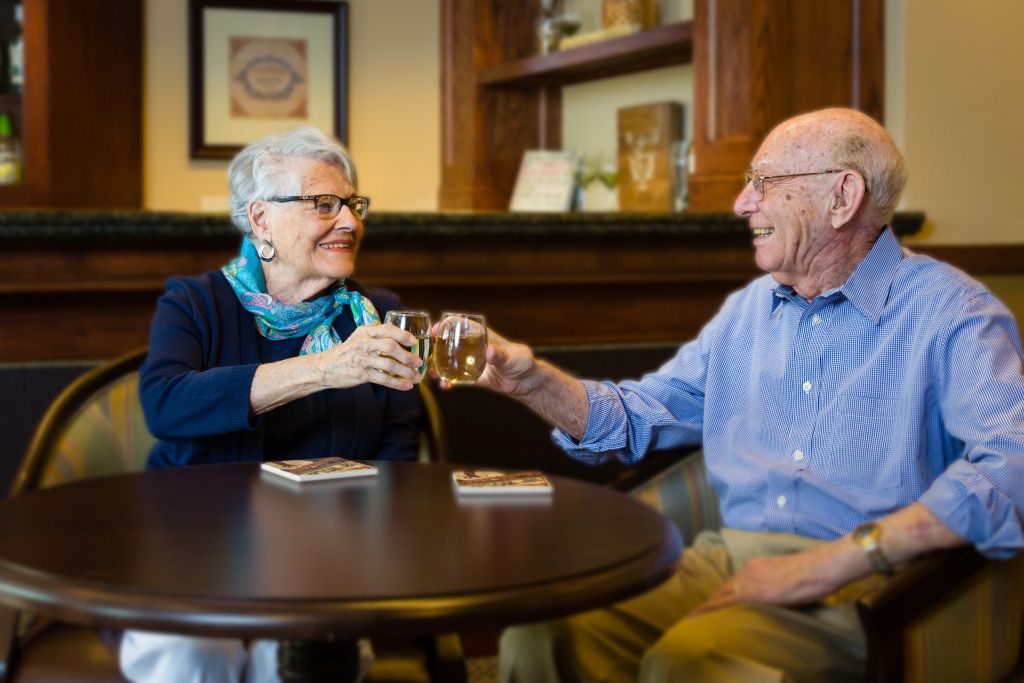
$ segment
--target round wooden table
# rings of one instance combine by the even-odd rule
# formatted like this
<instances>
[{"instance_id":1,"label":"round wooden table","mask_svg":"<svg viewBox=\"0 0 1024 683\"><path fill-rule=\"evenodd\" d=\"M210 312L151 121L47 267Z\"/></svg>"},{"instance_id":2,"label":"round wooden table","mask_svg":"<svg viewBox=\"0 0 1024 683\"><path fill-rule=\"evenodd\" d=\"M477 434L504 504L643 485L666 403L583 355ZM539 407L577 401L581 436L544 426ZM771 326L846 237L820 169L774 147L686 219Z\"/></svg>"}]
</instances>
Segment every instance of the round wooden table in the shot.
<instances>
[{"instance_id":1,"label":"round wooden table","mask_svg":"<svg viewBox=\"0 0 1024 683\"><path fill-rule=\"evenodd\" d=\"M198 466L93 479L25 494L0 502L0 603L75 623L201 635L309 641L349 641L365 636L423 635L533 621L605 605L652 587L670 576L682 547L677 530L655 511L621 493L587 483L553 476L554 494L534 500L497 497L471 501L454 496L448 466L407 463L375 463L381 471L374 477L297 484L262 471L254 464Z\"/></svg>"}]
</instances>

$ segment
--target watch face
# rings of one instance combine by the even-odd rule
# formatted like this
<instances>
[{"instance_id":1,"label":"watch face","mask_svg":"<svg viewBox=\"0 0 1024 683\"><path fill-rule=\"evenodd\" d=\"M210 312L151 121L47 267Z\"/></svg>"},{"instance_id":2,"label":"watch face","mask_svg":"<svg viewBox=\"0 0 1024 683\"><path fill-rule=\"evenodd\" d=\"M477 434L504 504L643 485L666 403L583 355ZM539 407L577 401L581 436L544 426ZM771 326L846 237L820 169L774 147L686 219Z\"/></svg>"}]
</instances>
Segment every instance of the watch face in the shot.
<instances>
[{"instance_id":1,"label":"watch face","mask_svg":"<svg viewBox=\"0 0 1024 683\"><path fill-rule=\"evenodd\" d=\"M880 535L880 531L876 523L872 522L867 522L856 527L851 536L858 542L862 542L871 539L876 539Z\"/></svg>"},{"instance_id":2,"label":"watch face","mask_svg":"<svg viewBox=\"0 0 1024 683\"><path fill-rule=\"evenodd\" d=\"M867 522L860 525L852 532L851 537L866 553L876 571L888 574L892 572L892 567L883 554L881 550L879 542L881 531L877 524L873 522Z\"/></svg>"}]
</instances>

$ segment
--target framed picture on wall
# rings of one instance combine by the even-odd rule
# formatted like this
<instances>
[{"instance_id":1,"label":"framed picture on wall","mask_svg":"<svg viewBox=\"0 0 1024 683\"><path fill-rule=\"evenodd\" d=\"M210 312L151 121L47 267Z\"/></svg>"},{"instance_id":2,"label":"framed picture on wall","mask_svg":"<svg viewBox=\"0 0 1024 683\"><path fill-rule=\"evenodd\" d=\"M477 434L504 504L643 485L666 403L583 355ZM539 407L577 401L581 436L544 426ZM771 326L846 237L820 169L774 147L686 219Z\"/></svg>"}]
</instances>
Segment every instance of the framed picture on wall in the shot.
<instances>
[{"instance_id":1,"label":"framed picture on wall","mask_svg":"<svg viewBox=\"0 0 1024 683\"><path fill-rule=\"evenodd\" d=\"M241 147L268 134L309 124L347 143L347 3L340 0L189 0L190 118L190 154L193 159L232 158Z\"/></svg>"}]
</instances>

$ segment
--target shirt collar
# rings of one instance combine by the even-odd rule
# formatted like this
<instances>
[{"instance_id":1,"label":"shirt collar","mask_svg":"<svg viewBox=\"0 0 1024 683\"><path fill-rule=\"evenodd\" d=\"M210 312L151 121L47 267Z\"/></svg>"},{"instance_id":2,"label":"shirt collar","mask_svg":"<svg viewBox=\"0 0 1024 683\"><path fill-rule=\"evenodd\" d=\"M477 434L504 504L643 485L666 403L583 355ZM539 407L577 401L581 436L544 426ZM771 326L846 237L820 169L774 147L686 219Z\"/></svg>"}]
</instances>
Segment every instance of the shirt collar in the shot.
<instances>
[{"instance_id":1,"label":"shirt collar","mask_svg":"<svg viewBox=\"0 0 1024 683\"><path fill-rule=\"evenodd\" d=\"M902 250L896 237L891 228L886 227L878 238L870 251L858 265L846 282L838 288L824 292L819 296L826 299L840 294L851 302L863 315L877 325L889 297L890 290L902 255ZM772 312L784 300L791 300L796 294L792 287L785 285L776 285L772 291Z\"/></svg>"}]
</instances>

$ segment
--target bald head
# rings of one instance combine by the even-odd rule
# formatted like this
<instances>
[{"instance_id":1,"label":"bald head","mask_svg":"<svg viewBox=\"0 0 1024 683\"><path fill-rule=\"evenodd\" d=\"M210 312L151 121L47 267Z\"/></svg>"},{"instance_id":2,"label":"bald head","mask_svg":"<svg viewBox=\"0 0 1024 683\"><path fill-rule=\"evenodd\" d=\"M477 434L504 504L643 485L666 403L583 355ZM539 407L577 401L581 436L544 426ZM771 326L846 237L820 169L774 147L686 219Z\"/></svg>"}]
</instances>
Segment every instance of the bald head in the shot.
<instances>
[{"instance_id":1,"label":"bald head","mask_svg":"<svg viewBox=\"0 0 1024 683\"><path fill-rule=\"evenodd\" d=\"M868 219L877 227L890 222L906 181L906 175L903 158L885 129L869 116L859 111L843 108L829 108L797 116L782 122L770 133L764 142L780 143L789 149L794 156L807 164L806 168L830 168L851 169L860 174L865 182Z\"/></svg>"}]
</instances>

